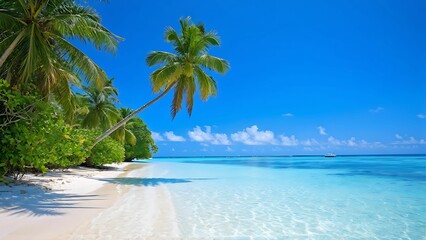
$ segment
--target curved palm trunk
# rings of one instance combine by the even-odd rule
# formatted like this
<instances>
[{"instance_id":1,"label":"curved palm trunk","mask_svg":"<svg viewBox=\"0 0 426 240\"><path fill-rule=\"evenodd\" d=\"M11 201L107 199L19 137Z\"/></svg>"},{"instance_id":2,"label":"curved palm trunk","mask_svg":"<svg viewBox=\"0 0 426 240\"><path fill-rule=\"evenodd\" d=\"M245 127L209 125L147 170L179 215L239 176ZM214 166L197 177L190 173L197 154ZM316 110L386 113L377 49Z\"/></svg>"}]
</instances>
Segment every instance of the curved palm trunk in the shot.
<instances>
[{"instance_id":1,"label":"curved palm trunk","mask_svg":"<svg viewBox=\"0 0 426 240\"><path fill-rule=\"evenodd\" d=\"M0 59L0 67L1 67L9 56L13 51L19 42L20 42L24 35L24 31L21 31L11 44L9 46L6 50L2 55Z\"/></svg>"},{"instance_id":2,"label":"curved palm trunk","mask_svg":"<svg viewBox=\"0 0 426 240\"><path fill-rule=\"evenodd\" d=\"M126 117L124 118L115 125L106 131L96 139L92 147L92 148L101 141L107 137L112 133L125 124L136 115L157 101L162 97L168 93L174 86L177 83L173 83L168 87L158 96L149 102L142 106Z\"/></svg>"}]
</instances>

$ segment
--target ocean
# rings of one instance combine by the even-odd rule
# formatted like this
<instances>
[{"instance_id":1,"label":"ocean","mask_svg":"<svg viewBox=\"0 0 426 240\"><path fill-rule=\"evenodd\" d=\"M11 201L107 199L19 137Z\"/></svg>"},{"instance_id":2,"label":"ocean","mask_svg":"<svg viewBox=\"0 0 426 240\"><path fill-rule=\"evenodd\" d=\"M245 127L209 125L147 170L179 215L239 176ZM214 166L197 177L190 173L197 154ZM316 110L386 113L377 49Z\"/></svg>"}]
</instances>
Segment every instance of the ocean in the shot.
<instances>
[{"instance_id":1,"label":"ocean","mask_svg":"<svg viewBox=\"0 0 426 240\"><path fill-rule=\"evenodd\" d=\"M225 157L203 158L155 158L149 161L148 178L140 180L143 187L166 186L174 206L177 224L183 239L412 239L426 239L426 156L338 156L334 158L326 158L321 156L309 157Z\"/></svg>"}]
</instances>

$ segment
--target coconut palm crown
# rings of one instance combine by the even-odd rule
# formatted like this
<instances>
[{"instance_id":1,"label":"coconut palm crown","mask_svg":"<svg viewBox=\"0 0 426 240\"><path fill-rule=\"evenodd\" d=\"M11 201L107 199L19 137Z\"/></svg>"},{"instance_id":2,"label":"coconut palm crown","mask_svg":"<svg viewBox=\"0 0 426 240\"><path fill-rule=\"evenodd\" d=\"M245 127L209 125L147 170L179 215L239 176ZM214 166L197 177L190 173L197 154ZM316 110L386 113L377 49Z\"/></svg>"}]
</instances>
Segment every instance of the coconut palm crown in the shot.
<instances>
[{"instance_id":1,"label":"coconut palm crown","mask_svg":"<svg viewBox=\"0 0 426 240\"><path fill-rule=\"evenodd\" d=\"M208 51L211 46L220 46L220 41L215 32L206 32L203 24L194 25L190 23L190 17L180 20L181 35L180 35L171 27L167 28L165 34L165 40L173 44L173 46L176 54L162 51L155 51L150 53L147 57L146 61L148 66L161 65L161 67L153 72L150 76L153 89L155 93L173 86L174 90L174 95L171 107L171 114L173 119L181 108L184 97L188 113L190 116L193 108L194 96L197 86L202 100L207 100L209 96L214 96L217 92L216 80L203 70L206 69L223 74L229 69L229 63L225 60L208 54Z\"/></svg>"},{"instance_id":2,"label":"coconut palm crown","mask_svg":"<svg viewBox=\"0 0 426 240\"><path fill-rule=\"evenodd\" d=\"M84 127L92 129L96 128L100 128L101 130L105 130L113 126L117 122L121 119L121 115L120 110L113 104L118 102L118 93L117 89L113 87L113 78L107 82L100 88L93 84L83 88L84 92L83 99L83 107L88 108L83 115L81 125Z\"/></svg>"},{"instance_id":3,"label":"coconut palm crown","mask_svg":"<svg viewBox=\"0 0 426 240\"><path fill-rule=\"evenodd\" d=\"M71 106L72 92L70 85L79 86L82 79L93 82L100 86L108 79L104 71L86 55L77 48L71 44L70 40L77 39L84 43L90 43L98 49L113 53L116 49L121 38L113 34L100 23L100 18L92 8L77 5L74 0L8 0L0 2L0 77L9 81L12 86L25 86L29 82L37 86L42 96L54 96L56 101L66 108Z\"/></svg>"},{"instance_id":4,"label":"coconut palm crown","mask_svg":"<svg viewBox=\"0 0 426 240\"><path fill-rule=\"evenodd\" d=\"M206 32L203 24L196 25L190 22L190 17L184 19L180 19L180 35L171 27L167 28L165 34L165 40L173 44L175 53L160 51L151 52L147 57L146 61L149 66L160 65L160 68L154 71L150 76L150 80L155 93L162 91L158 96L144 105L137 109L131 114L123 119L96 139L94 145L104 139L139 113L154 103L167 94L170 90L174 89L174 95L171 106L171 114L173 119L181 108L184 96L189 115L191 115L193 106L194 95L198 86L202 100L207 100L209 96L214 96L217 92L217 87L214 78L205 72L205 69L223 74L227 72L230 66L226 60L209 55L208 51L211 46L220 46L220 40L215 32Z\"/></svg>"}]
</instances>

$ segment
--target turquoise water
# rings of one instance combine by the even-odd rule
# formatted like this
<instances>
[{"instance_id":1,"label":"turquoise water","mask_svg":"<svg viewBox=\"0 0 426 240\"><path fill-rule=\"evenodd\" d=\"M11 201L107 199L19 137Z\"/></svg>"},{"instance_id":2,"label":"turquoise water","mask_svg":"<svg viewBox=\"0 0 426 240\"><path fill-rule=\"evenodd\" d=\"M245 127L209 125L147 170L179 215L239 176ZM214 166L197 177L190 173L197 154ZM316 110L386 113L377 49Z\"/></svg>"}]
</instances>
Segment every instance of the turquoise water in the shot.
<instances>
[{"instance_id":1,"label":"turquoise water","mask_svg":"<svg viewBox=\"0 0 426 240\"><path fill-rule=\"evenodd\" d=\"M179 230L184 238L215 239L385 239L426 239L426 156L355 156L330 158L318 157L252 157L230 158L158 158L152 160L150 166L151 178L149 183L153 186L163 184L167 186L174 204Z\"/></svg>"}]
</instances>

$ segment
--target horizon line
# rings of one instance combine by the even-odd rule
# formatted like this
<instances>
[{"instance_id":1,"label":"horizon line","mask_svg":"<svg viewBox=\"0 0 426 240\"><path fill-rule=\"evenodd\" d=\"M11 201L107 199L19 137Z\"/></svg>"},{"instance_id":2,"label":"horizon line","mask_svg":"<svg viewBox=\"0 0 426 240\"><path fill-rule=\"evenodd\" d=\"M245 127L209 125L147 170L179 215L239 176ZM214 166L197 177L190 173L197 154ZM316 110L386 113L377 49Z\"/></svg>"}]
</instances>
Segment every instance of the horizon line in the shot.
<instances>
[{"instance_id":1,"label":"horizon line","mask_svg":"<svg viewBox=\"0 0 426 240\"><path fill-rule=\"evenodd\" d=\"M204 158L216 158L223 157L228 158L249 157L324 157L324 154L296 154L292 155L288 154L290 155L211 155L205 156L207 155L191 156L154 156L151 158ZM416 153L412 154L348 154L336 155L336 157L341 157L362 156L426 156L426 153Z\"/></svg>"}]
</instances>

